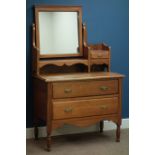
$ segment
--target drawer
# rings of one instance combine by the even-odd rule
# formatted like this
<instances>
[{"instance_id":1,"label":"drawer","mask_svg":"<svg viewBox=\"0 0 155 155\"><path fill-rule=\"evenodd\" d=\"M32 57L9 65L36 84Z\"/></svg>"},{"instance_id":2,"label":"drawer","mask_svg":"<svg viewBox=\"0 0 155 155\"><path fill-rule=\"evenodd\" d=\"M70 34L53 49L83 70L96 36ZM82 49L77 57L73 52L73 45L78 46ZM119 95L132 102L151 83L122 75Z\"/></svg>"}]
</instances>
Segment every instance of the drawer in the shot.
<instances>
[{"instance_id":1,"label":"drawer","mask_svg":"<svg viewBox=\"0 0 155 155\"><path fill-rule=\"evenodd\" d=\"M114 114L118 112L118 97L110 97L108 98L104 98L92 99L82 100L64 101L57 101L53 102L53 119L63 119L70 118L81 117L92 116L99 115L110 114Z\"/></svg>"},{"instance_id":2,"label":"drawer","mask_svg":"<svg viewBox=\"0 0 155 155\"><path fill-rule=\"evenodd\" d=\"M90 52L91 58L95 59L98 58L96 59L103 58L110 58L109 51L99 50L93 50Z\"/></svg>"},{"instance_id":3,"label":"drawer","mask_svg":"<svg viewBox=\"0 0 155 155\"><path fill-rule=\"evenodd\" d=\"M63 82L59 82L53 83L53 98L59 98L76 97L89 96L93 96L107 94L114 94L118 92L118 81L116 80L92 80L88 81L88 80L86 81L77 81Z\"/></svg>"},{"instance_id":4,"label":"drawer","mask_svg":"<svg viewBox=\"0 0 155 155\"><path fill-rule=\"evenodd\" d=\"M91 59L90 65L91 63L91 65L95 64L99 65L103 64L107 64L107 66L110 62L109 59Z\"/></svg>"}]
</instances>

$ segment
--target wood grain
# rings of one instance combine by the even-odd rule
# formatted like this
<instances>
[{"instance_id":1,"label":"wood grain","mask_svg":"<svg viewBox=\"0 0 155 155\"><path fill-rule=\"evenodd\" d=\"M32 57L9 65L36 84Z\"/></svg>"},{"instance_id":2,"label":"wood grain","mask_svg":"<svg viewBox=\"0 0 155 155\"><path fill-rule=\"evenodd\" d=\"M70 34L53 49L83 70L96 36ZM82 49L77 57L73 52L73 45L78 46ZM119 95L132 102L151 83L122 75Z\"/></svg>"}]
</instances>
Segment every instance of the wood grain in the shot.
<instances>
[{"instance_id":1,"label":"wood grain","mask_svg":"<svg viewBox=\"0 0 155 155\"><path fill-rule=\"evenodd\" d=\"M34 124L34 130L35 138L38 139L38 128L40 119L44 121L46 125L46 130L47 134L46 141L46 147L49 152L51 149L52 140L51 138L52 130L61 127L65 124L69 124L81 127L85 127L96 123L100 123L100 132L104 131L103 130L103 120L107 120L112 121L116 124L116 141L120 141L120 128L121 124L122 102L122 80L125 75L110 72L111 50L110 46L106 45L105 43L95 44L87 44L87 35L86 24L82 24L82 11L81 6L58 6L40 5L36 5L35 8L35 23L32 27L33 32L32 41L32 56L33 80ZM79 45L80 53L76 55L64 54L66 55L40 55L39 46L39 22L38 13L41 11L78 11ZM106 72L100 71L105 64L108 67ZM95 64L98 67L94 67Z\"/></svg>"},{"instance_id":2,"label":"wood grain","mask_svg":"<svg viewBox=\"0 0 155 155\"><path fill-rule=\"evenodd\" d=\"M114 79L123 78L124 76L124 75L116 73L110 72L92 72L88 73L84 73L80 74L82 73L66 74L58 74L50 76L44 75L37 76L37 78L38 78L47 82L51 82L64 81L70 81L85 80L89 80L96 79L94 80L101 79L103 80L108 79Z\"/></svg>"},{"instance_id":3,"label":"wood grain","mask_svg":"<svg viewBox=\"0 0 155 155\"><path fill-rule=\"evenodd\" d=\"M94 59L102 59L100 58L108 59L109 57L109 51L97 50L92 50L91 52L90 50L91 58Z\"/></svg>"},{"instance_id":4,"label":"wood grain","mask_svg":"<svg viewBox=\"0 0 155 155\"><path fill-rule=\"evenodd\" d=\"M65 82L61 82L63 83L57 82L53 83L53 98L62 98L86 96L100 95L109 94L116 94L118 91L118 81L116 80L91 80L87 81L83 81Z\"/></svg>"},{"instance_id":5,"label":"wood grain","mask_svg":"<svg viewBox=\"0 0 155 155\"><path fill-rule=\"evenodd\" d=\"M118 120L118 115L114 114L109 114L111 115L94 116L85 117L77 118L62 119L60 120L52 120L52 129L55 129L61 127L66 124L74 125L80 127L87 127L91 125L95 124L101 121L102 120L108 120L113 122L116 123L120 120Z\"/></svg>"},{"instance_id":6,"label":"wood grain","mask_svg":"<svg viewBox=\"0 0 155 155\"><path fill-rule=\"evenodd\" d=\"M40 68L47 65L54 65L61 66L65 65L70 66L76 64L83 64L87 66L88 66L88 60L86 59L82 59L78 58L80 59L76 58L77 59L74 58L72 59L61 59L53 60L55 59L50 60L44 59L45 60L40 60L39 63L39 68Z\"/></svg>"},{"instance_id":7,"label":"wood grain","mask_svg":"<svg viewBox=\"0 0 155 155\"><path fill-rule=\"evenodd\" d=\"M61 102L53 102L53 119L63 119L70 118L81 117L92 116L108 114L114 114L118 112L118 98L116 97L112 97L114 98L109 98L95 99L81 100Z\"/></svg>"}]
</instances>

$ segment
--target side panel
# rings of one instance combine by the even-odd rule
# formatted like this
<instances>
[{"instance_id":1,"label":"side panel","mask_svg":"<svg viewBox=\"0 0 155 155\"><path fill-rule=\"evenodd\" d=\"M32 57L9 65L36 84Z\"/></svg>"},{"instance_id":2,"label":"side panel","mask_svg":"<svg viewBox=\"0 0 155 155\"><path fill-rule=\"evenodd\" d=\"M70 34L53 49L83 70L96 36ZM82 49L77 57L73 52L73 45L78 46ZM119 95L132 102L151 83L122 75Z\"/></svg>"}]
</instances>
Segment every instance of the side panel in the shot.
<instances>
[{"instance_id":1,"label":"side panel","mask_svg":"<svg viewBox=\"0 0 155 155\"><path fill-rule=\"evenodd\" d=\"M33 94L34 110L34 118L38 120L39 119L46 121L47 109L47 83L46 83L43 81L36 78L33 78Z\"/></svg>"}]
</instances>

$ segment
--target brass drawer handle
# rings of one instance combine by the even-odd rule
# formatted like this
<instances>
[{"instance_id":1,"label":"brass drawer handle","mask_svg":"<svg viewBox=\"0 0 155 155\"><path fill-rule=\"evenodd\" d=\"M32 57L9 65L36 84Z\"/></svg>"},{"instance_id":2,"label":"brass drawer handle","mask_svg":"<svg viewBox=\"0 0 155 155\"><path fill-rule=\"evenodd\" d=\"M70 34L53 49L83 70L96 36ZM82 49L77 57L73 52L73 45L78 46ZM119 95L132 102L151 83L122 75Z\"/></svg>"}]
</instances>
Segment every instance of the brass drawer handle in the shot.
<instances>
[{"instance_id":1,"label":"brass drawer handle","mask_svg":"<svg viewBox=\"0 0 155 155\"><path fill-rule=\"evenodd\" d=\"M72 89L68 88L64 89L64 92L67 93L71 93L72 91Z\"/></svg>"},{"instance_id":2,"label":"brass drawer handle","mask_svg":"<svg viewBox=\"0 0 155 155\"><path fill-rule=\"evenodd\" d=\"M108 87L104 86L101 86L100 89L103 90L108 90Z\"/></svg>"},{"instance_id":3,"label":"brass drawer handle","mask_svg":"<svg viewBox=\"0 0 155 155\"><path fill-rule=\"evenodd\" d=\"M69 113L67 112L72 112L73 108L69 107L68 107L64 109L64 112Z\"/></svg>"},{"instance_id":4,"label":"brass drawer handle","mask_svg":"<svg viewBox=\"0 0 155 155\"><path fill-rule=\"evenodd\" d=\"M101 105L100 108L102 109L106 109L107 107L107 105Z\"/></svg>"}]
</instances>

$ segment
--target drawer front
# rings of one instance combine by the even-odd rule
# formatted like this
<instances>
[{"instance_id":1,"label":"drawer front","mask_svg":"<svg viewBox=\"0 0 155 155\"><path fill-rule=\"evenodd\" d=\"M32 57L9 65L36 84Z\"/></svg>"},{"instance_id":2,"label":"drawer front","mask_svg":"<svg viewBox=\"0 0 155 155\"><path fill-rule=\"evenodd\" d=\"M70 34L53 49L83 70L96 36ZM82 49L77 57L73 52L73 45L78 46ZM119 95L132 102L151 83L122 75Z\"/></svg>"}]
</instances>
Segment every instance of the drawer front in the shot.
<instances>
[{"instance_id":1,"label":"drawer front","mask_svg":"<svg viewBox=\"0 0 155 155\"><path fill-rule=\"evenodd\" d=\"M96 65L107 64L107 66L110 62L109 59L91 59L90 65L91 63L91 65L96 64Z\"/></svg>"},{"instance_id":2,"label":"drawer front","mask_svg":"<svg viewBox=\"0 0 155 155\"><path fill-rule=\"evenodd\" d=\"M91 80L89 81L79 81L63 82L59 82L53 83L53 98L60 98L75 97L90 96L95 95L112 94L117 93L118 91L118 81L116 80Z\"/></svg>"},{"instance_id":3,"label":"drawer front","mask_svg":"<svg viewBox=\"0 0 155 155\"><path fill-rule=\"evenodd\" d=\"M97 57L97 59L104 58L109 58L110 56L109 55L109 51L98 50L94 50L90 52L91 54L90 53L91 57L92 58L96 59Z\"/></svg>"},{"instance_id":4,"label":"drawer front","mask_svg":"<svg viewBox=\"0 0 155 155\"><path fill-rule=\"evenodd\" d=\"M83 100L65 101L61 101L53 102L53 119L63 119L70 118L81 117L92 116L99 115L110 114L114 114L118 112L118 97L108 97L110 98L91 99Z\"/></svg>"}]
</instances>

